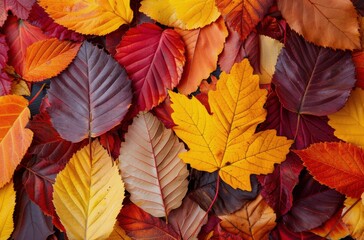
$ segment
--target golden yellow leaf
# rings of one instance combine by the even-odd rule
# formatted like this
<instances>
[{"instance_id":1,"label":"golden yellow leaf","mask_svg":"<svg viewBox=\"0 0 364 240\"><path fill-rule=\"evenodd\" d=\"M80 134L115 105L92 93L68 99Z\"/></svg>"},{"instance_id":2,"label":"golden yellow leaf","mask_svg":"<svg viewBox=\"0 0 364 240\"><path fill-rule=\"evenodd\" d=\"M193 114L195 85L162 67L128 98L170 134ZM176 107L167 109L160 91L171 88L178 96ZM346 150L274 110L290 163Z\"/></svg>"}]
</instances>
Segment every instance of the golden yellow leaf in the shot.
<instances>
[{"instance_id":1,"label":"golden yellow leaf","mask_svg":"<svg viewBox=\"0 0 364 240\"><path fill-rule=\"evenodd\" d=\"M263 35L259 35L260 57L260 66L261 74L259 74L260 78L260 84L270 84L275 70L275 66L277 62L278 57L282 48L283 48L283 44L277 40L274 39Z\"/></svg>"},{"instance_id":2,"label":"golden yellow leaf","mask_svg":"<svg viewBox=\"0 0 364 240\"><path fill-rule=\"evenodd\" d=\"M105 35L118 29L121 25L130 23L133 18L133 12L130 7L130 0L109 1L107 0L64 0L60 1L56 0L39 0L38 2L40 6L44 8L45 10L55 22L77 32L84 34Z\"/></svg>"},{"instance_id":3,"label":"golden yellow leaf","mask_svg":"<svg viewBox=\"0 0 364 240\"><path fill-rule=\"evenodd\" d=\"M266 91L259 89L259 78L252 74L253 70L246 58L240 63L233 66L230 74L222 73L221 78L218 82L216 91L209 91L209 102L213 115L209 115L203 105L196 98L188 99L185 95L169 92L173 103L171 106L173 110L172 119L177 126L173 128L175 132L189 147L190 151L180 154L181 159L197 170L211 172L218 170L222 179L232 187L251 191L250 174L266 174L273 171L275 163L281 163L285 158L293 141L289 140L285 137L277 137L274 129L254 134L256 126L265 119L266 112L263 108L266 98Z\"/></svg>"},{"instance_id":4,"label":"golden yellow leaf","mask_svg":"<svg viewBox=\"0 0 364 240\"><path fill-rule=\"evenodd\" d=\"M143 0L141 3L140 11L144 13L150 17L158 22L171 27L177 27L183 29L192 29L201 28L215 21L220 15L214 0Z\"/></svg>"},{"instance_id":5,"label":"golden yellow leaf","mask_svg":"<svg viewBox=\"0 0 364 240\"><path fill-rule=\"evenodd\" d=\"M121 209L124 196L124 188L123 183L119 174L117 165L112 163L112 160L105 149L101 146L98 140L97 139L74 154L64 169L57 175L54 186L53 201L57 213L66 230L67 235L71 239L106 239L113 230L116 218Z\"/></svg>"},{"instance_id":6,"label":"golden yellow leaf","mask_svg":"<svg viewBox=\"0 0 364 240\"><path fill-rule=\"evenodd\" d=\"M363 202L359 199L351 198L347 198L344 203L345 207L343 211L343 217L342 219L343 221L349 229L351 236L352 236L356 239L360 240L364 240L364 206Z\"/></svg>"},{"instance_id":7,"label":"golden yellow leaf","mask_svg":"<svg viewBox=\"0 0 364 240\"><path fill-rule=\"evenodd\" d=\"M269 233L276 225L276 215L272 208L271 209L264 200L260 194L256 199L248 203L240 210L229 215L219 216L222 221L220 223L221 227L228 231L241 237L244 239L252 239L250 240L258 239L263 240L269 238Z\"/></svg>"},{"instance_id":8,"label":"golden yellow leaf","mask_svg":"<svg viewBox=\"0 0 364 240\"><path fill-rule=\"evenodd\" d=\"M0 189L0 238L1 240L5 240L9 238L14 229L13 214L15 207L15 193L12 181L1 188Z\"/></svg>"},{"instance_id":9,"label":"golden yellow leaf","mask_svg":"<svg viewBox=\"0 0 364 240\"><path fill-rule=\"evenodd\" d=\"M25 127L29 120L30 115L30 111L28 108L28 102L24 97L13 95L8 95L4 96L0 96L0 167L0 188L10 181L17 166L25 154L32 141L33 136L33 132Z\"/></svg>"},{"instance_id":10,"label":"golden yellow leaf","mask_svg":"<svg viewBox=\"0 0 364 240\"><path fill-rule=\"evenodd\" d=\"M364 90L357 88L351 92L351 94L348 100L343 108L337 112L328 116L329 118L329 125L335 129L334 135L339 138L347 142L355 144L363 147L364 145L364 94Z\"/></svg>"},{"instance_id":11,"label":"golden yellow leaf","mask_svg":"<svg viewBox=\"0 0 364 240\"><path fill-rule=\"evenodd\" d=\"M15 95L22 96L30 96L30 90L27 84L24 80L17 79L13 79L12 83L11 84L11 93Z\"/></svg>"}]
</instances>

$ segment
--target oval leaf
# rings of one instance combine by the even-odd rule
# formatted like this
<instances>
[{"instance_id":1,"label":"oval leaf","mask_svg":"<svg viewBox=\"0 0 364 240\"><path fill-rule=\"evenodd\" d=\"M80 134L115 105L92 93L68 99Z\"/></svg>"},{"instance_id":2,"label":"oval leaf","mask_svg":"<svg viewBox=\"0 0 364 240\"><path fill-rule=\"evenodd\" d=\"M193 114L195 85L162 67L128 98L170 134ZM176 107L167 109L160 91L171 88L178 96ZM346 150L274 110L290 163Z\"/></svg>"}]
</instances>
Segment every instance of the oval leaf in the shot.
<instances>
[{"instance_id":1,"label":"oval leaf","mask_svg":"<svg viewBox=\"0 0 364 240\"><path fill-rule=\"evenodd\" d=\"M309 41L321 46L342 49L351 49L361 48L359 36L359 26L357 18L357 14L352 2L349 0L332 0L328 5L326 0L315 0L317 1L305 0L294 1L288 0L278 0L278 7L279 9L291 28L303 36Z\"/></svg>"},{"instance_id":2,"label":"oval leaf","mask_svg":"<svg viewBox=\"0 0 364 240\"><path fill-rule=\"evenodd\" d=\"M166 129L160 121L150 113L142 113L133 119L133 124L129 127L128 132L125 136L125 142L121 146L120 153L121 151L119 168L121 170L126 189L131 195L130 200L147 212L156 217L166 217L170 211L180 206L187 191L187 187L188 183L187 179L188 173L186 165L178 158L178 154L185 151L184 147L170 129Z\"/></svg>"},{"instance_id":3,"label":"oval leaf","mask_svg":"<svg viewBox=\"0 0 364 240\"><path fill-rule=\"evenodd\" d=\"M301 158L307 168L313 177L322 184L329 186L330 188L334 188L347 196L355 198L360 198L364 190L364 150L352 144L339 142L339 143L326 143L319 143L313 144L305 150L295 151Z\"/></svg>"},{"instance_id":4,"label":"oval leaf","mask_svg":"<svg viewBox=\"0 0 364 240\"><path fill-rule=\"evenodd\" d=\"M25 154L32 141L33 136L33 132L25 127L29 120L30 114L28 107L28 101L22 97L13 95L0 96L0 167L0 188L10 181L17 166Z\"/></svg>"},{"instance_id":5,"label":"oval leaf","mask_svg":"<svg viewBox=\"0 0 364 240\"><path fill-rule=\"evenodd\" d=\"M319 47L307 42L301 37L296 34L292 34L286 45L282 50L279 56L272 82L276 85L276 92L283 106L289 110L301 114L309 114L319 116L327 115L335 112L343 107L349 95L350 91L355 84L355 68L350 53L342 51L333 51L332 49Z\"/></svg>"},{"instance_id":6,"label":"oval leaf","mask_svg":"<svg viewBox=\"0 0 364 240\"><path fill-rule=\"evenodd\" d=\"M88 0L84 1L78 0L63 1L51 0L40 0L38 2L40 6L44 8L47 13L53 18L56 23L83 34L105 35L116 30L123 24L127 24L131 22L133 18L133 13L130 7L130 0L116 1L96 1Z\"/></svg>"},{"instance_id":7,"label":"oval leaf","mask_svg":"<svg viewBox=\"0 0 364 240\"><path fill-rule=\"evenodd\" d=\"M224 45L225 39L228 35L228 31L222 18L219 18L217 21L203 28L189 31L177 29L176 30L181 36L186 45L187 58L186 63L178 89L182 94L189 94L196 91L202 80L208 78L211 72L215 70L217 66L218 55L222 52Z\"/></svg>"},{"instance_id":8,"label":"oval leaf","mask_svg":"<svg viewBox=\"0 0 364 240\"><path fill-rule=\"evenodd\" d=\"M48 92L49 101L51 106L48 110L54 126L63 139L73 142L78 142L90 136L97 137L111 129L121 122L127 111L131 102L132 96L130 82L127 77L125 70L110 56L90 43L84 42L76 57L70 66L58 76L51 80L51 86Z\"/></svg>"},{"instance_id":9,"label":"oval leaf","mask_svg":"<svg viewBox=\"0 0 364 240\"><path fill-rule=\"evenodd\" d=\"M40 41L36 42L29 46L26 53L25 58L25 67L23 73L23 78L29 81L41 81L45 79L53 77L57 75L67 67L72 61L75 57L81 45L67 41L60 41L56 38Z\"/></svg>"},{"instance_id":10,"label":"oval leaf","mask_svg":"<svg viewBox=\"0 0 364 240\"><path fill-rule=\"evenodd\" d=\"M358 88L353 90L348 100L343 108L337 112L329 116L329 125L335 129L334 135L345 141L364 147L364 120L363 116L364 112L364 90Z\"/></svg>"},{"instance_id":11,"label":"oval leaf","mask_svg":"<svg viewBox=\"0 0 364 240\"><path fill-rule=\"evenodd\" d=\"M167 89L173 89L179 83L182 73L185 61L184 50L184 44L177 32L173 30L169 29L164 30L155 24L145 23L131 29L126 33L117 47L115 56L116 60L124 66L133 83L133 87L136 91L137 103L139 110L144 111L156 106L166 98L167 94Z\"/></svg>"},{"instance_id":12,"label":"oval leaf","mask_svg":"<svg viewBox=\"0 0 364 240\"><path fill-rule=\"evenodd\" d=\"M10 182L4 186L0 189L0 227L1 225L0 232L0 239L8 239L13 231L14 229L13 215L15 207L15 193L13 183L14 182Z\"/></svg>"},{"instance_id":13,"label":"oval leaf","mask_svg":"<svg viewBox=\"0 0 364 240\"><path fill-rule=\"evenodd\" d=\"M255 200L248 203L240 210L232 214L228 215L220 216L221 221L220 224L224 229L228 231L246 239L268 239L269 232L276 226L276 215L272 209L268 205L264 200L261 195L259 195Z\"/></svg>"},{"instance_id":14,"label":"oval leaf","mask_svg":"<svg viewBox=\"0 0 364 240\"><path fill-rule=\"evenodd\" d=\"M112 159L96 139L96 141L76 152L64 169L58 174L54 185L53 202L60 219L66 230L67 235L71 239L106 239L112 231L118 214L122 206L122 202L124 197L124 190L123 183L119 174L117 166L112 164Z\"/></svg>"}]
</instances>

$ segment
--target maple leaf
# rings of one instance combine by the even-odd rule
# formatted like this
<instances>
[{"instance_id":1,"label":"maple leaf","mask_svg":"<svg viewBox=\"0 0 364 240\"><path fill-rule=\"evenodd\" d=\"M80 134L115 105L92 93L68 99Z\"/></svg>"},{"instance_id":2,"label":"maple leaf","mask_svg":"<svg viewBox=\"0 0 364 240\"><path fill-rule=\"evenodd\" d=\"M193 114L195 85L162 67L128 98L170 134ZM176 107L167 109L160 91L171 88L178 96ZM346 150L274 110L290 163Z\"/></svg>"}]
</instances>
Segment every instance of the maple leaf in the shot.
<instances>
[{"instance_id":1,"label":"maple leaf","mask_svg":"<svg viewBox=\"0 0 364 240\"><path fill-rule=\"evenodd\" d=\"M293 141L283 137L277 137L274 129L254 134L257 124L264 121L266 113L263 108L266 98L266 91L259 89L259 77L252 74L253 70L246 59L239 64L234 64L230 74L222 73L217 84L217 91L209 91L209 102L213 115L209 115L203 105L195 98L189 99L183 95L170 92L174 112L172 117L176 125L173 129L176 133L190 148L188 152L180 154L181 159L197 170L213 172L218 170L221 178L232 187L251 191L250 174L265 174L273 171L274 163L283 162Z\"/></svg>"}]
</instances>

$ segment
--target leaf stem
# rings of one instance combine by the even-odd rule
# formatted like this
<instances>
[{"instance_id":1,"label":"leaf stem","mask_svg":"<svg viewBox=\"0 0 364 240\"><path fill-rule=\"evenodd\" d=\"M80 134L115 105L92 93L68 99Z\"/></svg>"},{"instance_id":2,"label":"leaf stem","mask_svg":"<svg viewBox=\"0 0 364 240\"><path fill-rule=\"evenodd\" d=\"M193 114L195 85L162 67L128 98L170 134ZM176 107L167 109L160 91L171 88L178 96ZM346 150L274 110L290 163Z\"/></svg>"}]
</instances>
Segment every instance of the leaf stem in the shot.
<instances>
[{"instance_id":1,"label":"leaf stem","mask_svg":"<svg viewBox=\"0 0 364 240\"><path fill-rule=\"evenodd\" d=\"M33 97L29 102L29 105L31 105L40 94L46 85L45 83L44 83L39 90Z\"/></svg>"}]
</instances>

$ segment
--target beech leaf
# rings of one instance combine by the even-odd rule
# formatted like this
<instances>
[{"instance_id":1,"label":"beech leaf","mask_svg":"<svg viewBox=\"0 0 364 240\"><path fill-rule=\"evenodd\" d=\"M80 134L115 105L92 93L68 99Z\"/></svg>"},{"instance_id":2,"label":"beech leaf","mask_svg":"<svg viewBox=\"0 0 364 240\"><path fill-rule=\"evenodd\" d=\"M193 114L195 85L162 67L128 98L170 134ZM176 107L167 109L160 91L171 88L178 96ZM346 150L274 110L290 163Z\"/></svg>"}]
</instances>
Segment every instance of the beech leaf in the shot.
<instances>
[{"instance_id":1,"label":"beech leaf","mask_svg":"<svg viewBox=\"0 0 364 240\"><path fill-rule=\"evenodd\" d=\"M51 86L48 92L49 101L52 106L48 109L53 125L63 139L73 142L78 142L90 136L95 137L99 136L111 129L121 122L127 111L131 102L132 96L130 82L127 77L125 70L110 56L90 43L84 42L72 64L64 71L59 75L51 80Z\"/></svg>"},{"instance_id":2,"label":"beech leaf","mask_svg":"<svg viewBox=\"0 0 364 240\"><path fill-rule=\"evenodd\" d=\"M119 63L123 65L131 78L137 99L137 103L139 110L144 111L156 106L166 98L167 94L167 89L173 89L180 82L185 61L184 50L185 52L184 44L178 33L171 29L164 30L155 24L148 23L144 23L126 32L116 50L115 58Z\"/></svg>"},{"instance_id":3,"label":"beech leaf","mask_svg":"<svg viewBox=\"0 0 364 240\"><path fill-rule=\"evenodd\" d=\"M58 174L54 185L53 202L60 219L66 230L67 235L72 239L94 239L107 238L112 231L118 214L122 206L122 202L124 197L124 190L123 183L119 174L117 166L112 164L112 160L105 149L101 146L97 139L74 154L69 162L64 169Z\"/></svg>"},{"instance_id":4,"label":"beech leaf","mask_svg":"<svg viewBox=\"0 0 364 240\"><path fill-rule=\"evenodd\" d=\"M2 166L0 169L0 188L10 181L17 166L20 162L25 154L32 141L33 135L32 131L25 127L29 120L30 114L28 107L28 101L22 97L14 95L8 95L4 96L0 96L0 165Z\"/></svg>"},{"instance_id":5,"label":"beech leaf","mask_svg":"<svg viewBox=\"0 0 364 240\"><path fill-rule=\"evenodd\" d=\"M357 18L357 14L352 2L349 0L332 0L329 5L325 0L310 1L312 0L301 0L297 1L285 0L278 0L278 7L279 9L291 28L303 36L309 41L324 47L331 47L337 49L349 49L351 50L360 48L359 30L358 32L359 26Z\"/></svg>"},{"instance_id":6,"label":"beech leaf","mask_svg":"<svg viewBox=\"0 0 364 240\"><path fill-rule=\"evenodd\" d=\"M8 239L13 231L14 229L13 215L15 208L15 196L14 185L12 181L5 185L0 188L0 227L1 225L0 232L0 239Z\"/></svg>"},{"instance_id":7,"label":"beech leaf","mask_svg":"<svg viewBox=\"0 0 364 240\"><path fill-rule=\"evenodd\" d=\"M188 181L187 182L188 171L186 166L178 156L179 153L186 151L183 145L173 133L171 129L166 129L162 123L154 116L150 113L142 113L133 119L133 124L129 127L128 132L125 136L125 142L121 144L120 155L120 161L119 165L125 185L126 190L131 194L130 200L144 210L156 217L167 217L170 211L180 206L187 191Z\"/></svg>"},{"instance_id":8,"label":"beech leaf","mask_svg":"<svg viewBox=\"0 0 364 240\"><path fill-rule=\"evenodd\" d=\"M127 24L131 22L133 18L133 12L130 7L130 0L116 1L108 1L102 0L94 1L88 0L84 1L78 0L63 1L51 0L39 0L38 2L40 6L44 8L51 18L53 18L56 23L83 34L91 34L103 36L118 29L123 24Z\"/></svg>"},{"instance_id":9,"label":"beech leaf","mask_svg":"<svg viewBox=\"0 0 364 240\"><path fill-rule=\"evenodd\" d=\"M29 81L41 81L53 77L57 75L67 67L72 61L75 57L81 45L67 41L60 41L56 38L40 41L36 42L29 46L26 53L25 58L25 64L23 74L23 78Z\"/></svg>"},{"instance_id":10,"label":"beech leaf","mask_svg":"<svg viewBox=\"0 0 364 240\"><path fill-rule=\"evenodd\" d=\"M355 82L355 68L350 53L343 51L335 51L331 49L316 46L307 42L301 37L293 33L279 56L272 82L276 85L276 92L283 106L290 111L302 114L309 114L319 116L331 114L343 107Z\"/></svg>"},{"instance_id":11,"label":"beech leaf","mask_svg":"<svg viewBox=\"0 0 364 240\"><path fill-rule=\"evenodd\" d=\"M266 174L273 171L275 163L280 163L285 160L286 155L292 142L284 137L277 137L274 129L254 134L256 126L265 119L266 112L263 108L266 98L266 91L259 89L259 77L252 74L253 70L247 59L233 66L230 74L222 73L217 84L217 91L209 91L209 102L213 115L209 115L204 106L195 98L189 99L183 95L170 92L174 112L172 118L176 125L173 129L177 135L187 144L190 150L179 155L183 161L190 164L194 168L201 171L213 172L219 170L220 178L234 188L251 191L250 174Z\"/></svg>"},{"instance_id":12,"label":"beech leaf","mask_svg":"<svg viewBox=\"0 0 364 240\"><path fill-rule=\"evenodd\" d=\"M358 88L353 90L348 100L343 108L333 114L329 115L329 125L335 129L334 135L345 141L364 147L364 122L363 118L364 110L364 90Z\"/></svg>"}]
</instances>

